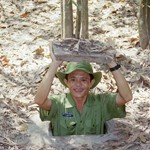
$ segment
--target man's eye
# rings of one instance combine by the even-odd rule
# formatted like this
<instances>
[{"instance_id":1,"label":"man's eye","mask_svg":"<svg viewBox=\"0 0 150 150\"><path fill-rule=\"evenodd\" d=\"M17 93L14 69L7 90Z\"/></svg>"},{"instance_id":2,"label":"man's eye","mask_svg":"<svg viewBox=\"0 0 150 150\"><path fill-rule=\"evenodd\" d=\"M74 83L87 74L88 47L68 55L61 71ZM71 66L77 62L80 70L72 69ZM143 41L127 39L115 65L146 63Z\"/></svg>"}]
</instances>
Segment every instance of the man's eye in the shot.
<instances>
[{"instance_id":1,"label":"man's eye","mask_svg":"<svg viewBox=\"0 0 150 150\"><path fill-rule=\"evenodd\" d=\"M86 82L88 80L86 79L82 79L83 82Z\"/></svg>"},{"instance_id":2,"label":"man's eye","mask_svg":"<svg viewBox=\"0 0 150 150\"><path fill-rule=\"evenodd\" d=\"M74 78L72 78L68 80L72 81L76 81L75 80Z\"/></svg>"}]
</instances>

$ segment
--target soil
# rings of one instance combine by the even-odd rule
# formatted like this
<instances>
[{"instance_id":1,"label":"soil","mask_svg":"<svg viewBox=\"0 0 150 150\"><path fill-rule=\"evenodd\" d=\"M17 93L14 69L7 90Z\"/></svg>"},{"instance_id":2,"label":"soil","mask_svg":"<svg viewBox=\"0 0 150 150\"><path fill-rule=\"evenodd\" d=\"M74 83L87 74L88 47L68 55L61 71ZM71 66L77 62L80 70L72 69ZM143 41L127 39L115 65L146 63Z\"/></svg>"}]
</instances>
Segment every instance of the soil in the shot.
<instances>
[{"instance_id":1,"label":"soil","mask_svg":"<svg viewBox=\"0 0 150 150\"><path fill-rule=\"evenodd\" d=\"M0 150L57 150L69 150L73 149L90 150L146 150L150 149L150 53L149 49L142 50L139 43L138 24L138 10L139 4L134 0L89 0L89 39L98 40L108 43L114 46L117 51L116 56L117 62L121 64L123 73L129 83L133 93L133 100L126 105L127 117L120 119L115 119L108 122L108 134L102 135L87 135L75 136L53 137L48 130L49 122L42 122L39 118L37 105L35 105L33 101L38 86L46 72L49 66L51 59L49 48L49 44L50 40L61 39L61 26L60 1L58 0L53 1L43 0L13 0L1 0L0 7L1 16L0 25L0 121ZM116 90L116 86L111 74L107 69L102 67L101 64L92 63L95 70L101 70L103 74L102 82L92 91L96 93L101 92L113 92ZM58 79L54 79L51 92L56 94L68 91L59 83ZM66 63L63 63L62 70ZM74 13L76 7L74 4Z\"/></svg>"}]
</instances>

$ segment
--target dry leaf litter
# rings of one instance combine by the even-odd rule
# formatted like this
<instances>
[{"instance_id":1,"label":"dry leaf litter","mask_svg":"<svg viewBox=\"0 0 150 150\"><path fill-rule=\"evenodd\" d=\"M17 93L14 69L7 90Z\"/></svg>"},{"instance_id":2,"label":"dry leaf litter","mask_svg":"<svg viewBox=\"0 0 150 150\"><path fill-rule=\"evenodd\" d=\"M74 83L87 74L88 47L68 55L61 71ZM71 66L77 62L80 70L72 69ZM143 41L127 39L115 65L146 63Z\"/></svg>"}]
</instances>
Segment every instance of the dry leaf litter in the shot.
<instances>
[{"instance_id":1,"label":"dry leaf litter","mask_svg":"<svg viewBox=\"0 0 150 150\"><path fill-rule=\"evenodd\" d=\"M117 50L116 59L122 66L122 70L132 89L134 97L132 101L127 104L127 116L123 119L115 119L109 122L108 121L109 133L105 135L89 136L52 137L48 131L48 122L41 122L38 115L38 108L33 102L37 88L45 73L51 61L49 50L49 40L59 39L61 34L60 11L60 1L58 0L53 1L43 0L6 0L1 0L0 5L1 18L0 23L0 150L57 150L73 150L77 149L84 150L142 150L146 150L150 149L150 53L148 49L142 50L139 46L139 40L137 18L138 3L136 1L122 0L114 0L110 1L98 0L89 0L89 31L90 39L96 40L100 40L114 46ZM95 88L93 92L101 92L116 91L115 81L107 70L102 70L103 74L103 79L99 85ZM68 91L59 82L56 78L53 83L52 90L51 92L57 94L61 92ZM101 65L93 64L95 70L99 70Z\"/></svg>"}]
</instances>

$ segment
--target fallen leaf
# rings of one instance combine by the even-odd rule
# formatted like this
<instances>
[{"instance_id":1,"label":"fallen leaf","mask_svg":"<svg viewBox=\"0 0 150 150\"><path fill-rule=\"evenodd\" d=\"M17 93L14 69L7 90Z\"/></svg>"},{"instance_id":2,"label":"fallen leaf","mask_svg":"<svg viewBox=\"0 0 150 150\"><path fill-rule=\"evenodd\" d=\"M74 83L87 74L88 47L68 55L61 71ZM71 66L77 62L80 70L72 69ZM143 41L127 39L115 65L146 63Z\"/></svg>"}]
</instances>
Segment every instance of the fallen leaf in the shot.
<instances>
[{"instance_id":1,"label":"fallen leaf","mask_svg":"<svg viewBox=\"0 0 150 150\"><path fill-rule=\"evenodd\" d=\"M36 53L36 55L43 55L44 49L40 47L34 51L32 51Z\"/></svg>"},{"instance_id":2,"label":"fallen leaf","mask_svg":"<svg viewBox=\"0 0 150 150\"><path fill-rule=\"evenodd\" d=\"M140 137L140 140L144 143L147 141L145 136L143 135L146 133L141 133L139 137Z\"/></svg>"},{"instance_id":3,"label":"fallen leaf","mask_svg":"<svg viewBox=\"0 0 150 150\"><path fill-rule=\"evenodd\" d=\"M19 16L22 18L27 18L29 15L29 13L27 12L24 13Z\"/></svg>"},{"instance_id":4,"label":"fallen leaf","mask_svg":"<svg viewBox=\"0 0 150 150\"><path fill-rule=\"evenodd\" d=\"M129 38L130 43L131 42L138 41L138 38L131 37L133 38Z\"/></svg>"},{"instance_id":5,"label":"fallen leaf","mask_svg":"<svg viewBox=\"0 0 150 150\"><path fill-rule=\"evenodd\" d=\"M10 60L11 59L6 58L8 57L4 55L5 56L2 56L0 57L2 65L3 66L9 65L8 64Z\"/></svg>"},{"instance_id":6,"label":"fallen leaf","mask_svg":"<svg viewBox=\"0 0 150 150\"><path fill-rule=\"evenodd\" d=\"M8 27L6 26L0 26L0 28L4 28L3 29Z\"/></svg>"},{"instance_id":7,"label":"fallen leaf","mask_svg":"<svg viewBox=\"0 0 150 150\"><path fill-rule=\"evenodd\" d=\"M46 0L35 0L35 2L40 3L46 3L48 1Z\"/></svg>"},{"instance_id":8,"label":"fallen leaf","mask_svg":"<svg viewBox=\"0 0 150 150\"><path fill-rule=\"evenodd\" d=\"M24 123L20 125L17 129L20 131L26 131L28 129L28 125L25 123Z\"/></svg>"}]
</instances>

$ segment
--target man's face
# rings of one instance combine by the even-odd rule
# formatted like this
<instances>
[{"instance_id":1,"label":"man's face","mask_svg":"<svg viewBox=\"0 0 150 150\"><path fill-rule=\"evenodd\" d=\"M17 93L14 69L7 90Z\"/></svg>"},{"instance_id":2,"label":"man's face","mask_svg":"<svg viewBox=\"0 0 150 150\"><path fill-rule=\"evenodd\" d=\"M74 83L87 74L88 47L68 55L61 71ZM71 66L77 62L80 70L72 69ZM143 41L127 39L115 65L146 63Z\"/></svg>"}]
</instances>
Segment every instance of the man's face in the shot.
<instances>
[{"instance_id":1,"label":"man's face","mask_svg":"<svg viewBox=\"0 0 150 150\"><path fill-rule=\"evenodd\" d=\"M67 79L64 79L64 81L68 87L73 97L78 98L82 98L86 96L87 96L87 95L89 92L90 88L93 84L95 80L93 79L92 81L89 74L85 72L80 70L75 70L77 71L74 71L70 74L68 75Z\"/></svg>"}]
</instances>

